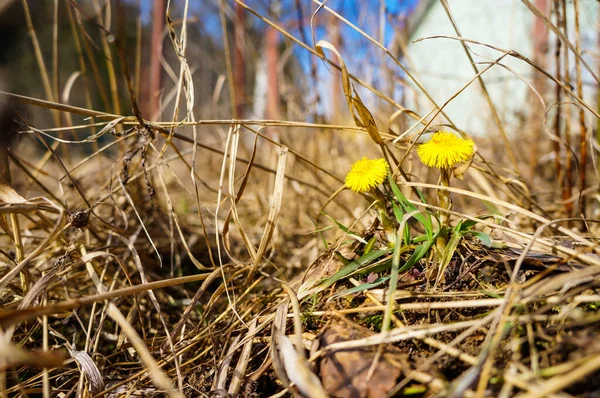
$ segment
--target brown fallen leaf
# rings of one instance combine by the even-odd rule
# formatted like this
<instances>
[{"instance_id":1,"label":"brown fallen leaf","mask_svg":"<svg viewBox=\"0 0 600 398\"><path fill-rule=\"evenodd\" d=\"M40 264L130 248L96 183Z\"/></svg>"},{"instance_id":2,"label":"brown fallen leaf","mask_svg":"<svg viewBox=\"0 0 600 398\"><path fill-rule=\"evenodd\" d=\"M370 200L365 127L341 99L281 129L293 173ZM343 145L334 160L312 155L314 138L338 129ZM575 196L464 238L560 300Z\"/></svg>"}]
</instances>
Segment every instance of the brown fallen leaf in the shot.
<instances>
[{"instance_id":1,"label":"brown fallen leaf","mask_svg":"<svg viewBox=\"0 0 600 398\"><path fill-rule=\"evenodd\" d=\"M385 348L384 355L380 357L370 380L366 380L376 354L377 347L367 347L326 353L320 364L320 373L323 386L330 396L342 398L373 398L384 397L396 384L402 370L397 365L399 361L390 361L390 356L403 356L397 348L389 346ZM334 343L363 338L375 334L367 329L360 329L340 323L331 325L321 336L320 341L321 348Z\"/></svg>"}]
</instances>

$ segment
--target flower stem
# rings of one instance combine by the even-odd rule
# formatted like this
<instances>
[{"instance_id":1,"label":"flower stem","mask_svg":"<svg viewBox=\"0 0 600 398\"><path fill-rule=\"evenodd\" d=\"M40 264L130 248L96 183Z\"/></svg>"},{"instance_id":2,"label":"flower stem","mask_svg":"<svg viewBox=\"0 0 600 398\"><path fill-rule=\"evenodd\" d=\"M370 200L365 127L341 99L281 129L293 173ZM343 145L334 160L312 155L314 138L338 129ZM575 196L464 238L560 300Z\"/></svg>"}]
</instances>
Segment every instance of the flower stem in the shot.
<instances>
[{"instance_id":1,"label":"flower stem","mask_svg":"<svg viewBox=\"0 0 600 398\"><path fill-rule=\"evenodd\" d=\"M450 198L450 193L448 190L444 190L440 189L438 192L438 197L439 207L445 210L451 210L452 206L452 202ZM446 187L450 187L450 170L446 168L441 169L440 185ZM441 227L444 228L448 226L449 222L450 214L444 211L440 212Z\"/></svg>"},{"instance_id":2,"label":"flower stem","mask_svg":"<svg viewBox=\"0 0 600 398\"><path fill-rule=\"evenodd\" d=\"M375 196L377 201L376 205L378 208L383 228L387 232L395 232L395 225L389 217L387 213L387 200L384 194L379 189L375 188L372 192Z\"/></svg>"},{"instance_id":3,"label":"flower stem","mask_svg":"<svg viewBox=\"0 0 600 398\"><path fill-rule=\"evenodd\" d=\"M435 249L434 261L438 263L438 267L431 269L428 278L435 278L436 284L440 277L441 276L436 273L443 272L442 263L448 242L449 232L449 213L443 210L451 210L452 204L449 190L438 189L438 203L440 208L441 208L439 216L440 222L440 229L435 242ZM440 168L441 173L439 185L446 187L450 187L450 169L446 168Z\"/></svg>"}]
</instances>

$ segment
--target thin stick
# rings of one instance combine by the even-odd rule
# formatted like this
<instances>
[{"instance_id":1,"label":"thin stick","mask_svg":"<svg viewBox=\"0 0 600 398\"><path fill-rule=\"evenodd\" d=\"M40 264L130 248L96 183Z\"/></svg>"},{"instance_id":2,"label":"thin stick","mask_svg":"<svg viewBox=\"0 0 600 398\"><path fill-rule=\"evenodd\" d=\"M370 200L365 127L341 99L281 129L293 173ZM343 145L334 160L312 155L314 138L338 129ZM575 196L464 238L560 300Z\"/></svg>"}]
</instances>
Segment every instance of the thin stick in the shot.
<instances>
[{"instance_id":1,"label":"thin stick","mask_svg":"<svg viewBox=\"0 0 600 398\"><path fill-rule=\"evenodd\" d=\"M47 306L30 307L14 311L4 311L0 312L0 326L4 327L40 316L55 314L61 312L67 311L97 302L111 299L119 297L123 297L151 290L180 285L205 280L211 273L204 273L190 276L174 278L132 286L120 289L60 302Z\"/></svg>"},{"instance_id":2,"label":"thin stick","mask_svg":"<svg viewBox=\"0 0 600 398\"><path fill-rule=\"evenodd\" d=\"M48 352L49 345L48 332L48 316L46 315L42 317L43 348L43 352ZM49 373L48 368L43 368L43 398L50 398L50 386ZM42 305L47 305L47 292L44 292L43 295Z\"/></svg>"}]
</instances>

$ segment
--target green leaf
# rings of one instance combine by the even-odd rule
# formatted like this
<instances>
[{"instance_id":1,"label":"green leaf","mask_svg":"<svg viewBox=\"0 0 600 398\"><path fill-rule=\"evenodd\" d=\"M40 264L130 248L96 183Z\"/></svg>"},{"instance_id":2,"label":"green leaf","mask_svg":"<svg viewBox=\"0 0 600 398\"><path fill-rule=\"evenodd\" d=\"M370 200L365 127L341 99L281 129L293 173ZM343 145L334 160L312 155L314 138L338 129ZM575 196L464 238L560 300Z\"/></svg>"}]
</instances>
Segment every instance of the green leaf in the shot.
<instances>
[{"instance_id":1,"label":"green leaf","mask_svg":"<svg viewBox=\"0 0 600 398\"><path fill-rule=\"evenodd\" d=\"M352 273L362 267L376 260L384 255L389 254L391 250L384 249L379 250L374 250L362 256L358 259L353 261L330 277L326 279L322 286L324 289L332 285L336 282Z\"/></svg>"},{"instance_id":2,"label":"green leaf","mask_svg":"<svg viewBox=\"0 0 600 398\"><path fill-rule=\"evenodd\" d=\"M430 249L433 244L434 240L428 240L415 248L414 252L411 256L406 262L399 270L399 272L404 272L411 268L422 258L428 253Z\"/></svg>"},{"instance_id":3,"label":"green leaf","mask_svg":"<svg viewBox=\"0 0 600 398\"><path fill-rule=\"evenodd\" d=\"M431 214L429 211L425 211L425 215L424 216L426 220L426 224L423 224L427 232L428 231L432 231L433 229L433 224L431 218ZM422 203L427 204L427 202L421 190L417 187L415 187L415 188Z\"/></svg>"},{"instance_id":4,"label":"green leaf","mask_svg":"<svg viewBox=\"0 0 600 398\"><path fill-rule=\"evenodd\" d=\"M375 282L362 284L358 286L338 292L331 296L328 300L330 300L348 295L358 293L378 286L382 284L390 278L388 275L384 277L380 277L374 281Z\"/></svg>"},{"instance_id":5,"label":"green leaf","mask_svg":"<svg viewBox=\"0 0 600 398\"><path fill-rule=\"evenodd\" d=\"M482 243L484 245L487 247L492 247L492 241L491 237L487 234L479 231L470 231L468 232L472 234L479 239Z\"/></svg>"},{"instance_id":6,"label":"green leaf","mask_svg":"<svg viewBox=\"0 0 600 398\"><path fill-rule=\"evenodd\" d=\"M453 230L450 238L447 243L441 256L440 262L440 266L436 280L436 285L438 284L442 277L445 270L452 258L463 236L459 233L457 231Z\"/></svg>"},{"instance_id":7,"label":"green leaf","mask_svg":"<svg viewBox=\"0 0 600 398\"><path fill-rule=\"evenodd\" d=\"M476 219L472 220L463 220L454 228L458 231L461 232L465 232L469 230L478 223L486 219L493 218L496 216L492 214L483 214L485 215L478 216Z\"/></svg>"},{"instance_id":8,"label":"green leaf","mask_svg":"<svg viewBox=\"0 0 600 398\"><path fill-rule=\"evenodd\" d=\"M336 256L337 259L345 265L347 265L351 263L353 261L344 257L339 251L335 250L334 252Z\"/></svg>"},{"instance_id":9,"label":"green leaf","mask_svg":"<svg viewBox=\"0 0 600 398\"><path fill-rule=\"evenodd\" d=\"M418 210L413 204L409 202L407 198L403 195L398 186L393 179L390 172L388 172L388 179L393 192L395 197L399 203L402 207L405 213L410 213ZM421 223L429 236L433 236L433 226L431 221L431 217L428 212L423 212L419 211L412 216Z\"/></svg>"},{"instance_id":10,"label":"green leaf","mask_svg":"<svg viewBox=\"0 0 600 398\"><path fill-rule=\"evenodd\" d=\"M392 205L395 216L399 225L402 224L402 221L405 215L405 212L393 201L392 200ZM405 221L404 226L403 232L404 238L404 242L408 244L410 241L410 226ZM398 242L395 243L398 244Z\"/></svg>"},{"instance_id":11,"label":"green leaf","mask_svg":"<svg viewBox=\"0 0 600 398\"><path fill-rule=\"evenodd\" d=\"M339 228L346 233L350 233L350 230L342 224L326 213L322 211L320 211L321 214L328 218L331 222L335 223L338 227Z\"/></svg>"},{"instance_id":12,"label":"green leaf","mask_svg":"<svg viewBox=\"0 0 600 398\"><path fill-rule=\"evenodd\" d=\"M330 228L328 227L327 227L323 229L319 229L319 227L316 221L309 217L309 219L311 222L315 227L315 231L311 233L317 233L319 240L320 238L324 246L324 249L327 249L328 246L327 241L325 237L322 232Z\"/></svg>"},{"instance_id":13,"label":"green leaf","mask_svg":"<svg viewBox=\"0 0 600 398\"><path fill-rule=\"evenodd\" d=\"M427 202L421 190L417 187L415 187L415 189L422 203L427 204Z\"/></svg>"},{"instance_id":14,"label":"green leaf","mask_svg":"<svg viewBox=\"0 0 600 398\"><path fill-rule=\"evenodd\" d=\"M348 234L352 233L351 232L350 229L345 226L326 213L322 211L319 212L326 217L332 222L337 225L339 229Z\"/></svg>"},{"instance_id":15,"label":"green leaf","mask_svg":"<svg viewBox=\"0 0 600 398\"><path fill-rule=\"evenodd\" d=\"M377 241L377 236L373 236L367 243L364 249L363 254L367 254L372 251Z\"/></svg>"},{"instance_id":16,"label":"green leaf","mask_svg":"<svg viewBox=\"0 0 600 398\"><path fill-rule=\"evenodd\" d=\"M477 221L471 220L463 220L456 226L455 230L456 230L459 232L463 232L467 231L478 223Z\"/></svg>"},{"instance_id":17,"label":"green leaf","mask_svg":"<svg viewBox=\"0 0 600 398\"><path fill-rule=\"evenodd\" d=\"M347 234L350 237L366 245L367 243L363 238L358 235L354 233L348 228L330 216L324 212L319 212L322 214L329 219L329 220L337 225L337 227Z\"/></svg>"},{"instance_id":18,"label":"green leaf","mask_svg":"<svg viewBox=\"0 0 600 398\"><path fill-rule=\"evenodd\" d=\"M414 243L420 243L425 241L430 240L428 236L426 235L419 235L412 239L413 244Z\"/></svg>"},{"instance_id":19,"label":"green leaf","mask_svg":"<svg viewBox=\"0 0 600 398\"><path fill-rule=\"evenodd\" d=\"M403 211L393 200L392 202L392 206L394 214L398 223L401 223L405 213Z\"/></svg>"},{"instance_id":20,"label":"green leaf","mask_svg":"<svg viewBox=\"0 0 600 398\"><path fill-rule=\"evenodd\" d=\"M376 262L372 264L366 266L356 271L356 275L361 275L371 273L373 272L378 273L386 271L390 269L391 265L391 259L390 259L380 262Z\"/></svg>"},{"instance_id":21,"label":"green leaf","mask_svg":"<svg viewBox=\"0 0 600 398\"><path fill-rule=\"evenodd\" d=\"M504 296L503 295L498 293L485 290L478 290L482 293L489 297L496 298L504 298Z\"/></svg>"}]
</instances>

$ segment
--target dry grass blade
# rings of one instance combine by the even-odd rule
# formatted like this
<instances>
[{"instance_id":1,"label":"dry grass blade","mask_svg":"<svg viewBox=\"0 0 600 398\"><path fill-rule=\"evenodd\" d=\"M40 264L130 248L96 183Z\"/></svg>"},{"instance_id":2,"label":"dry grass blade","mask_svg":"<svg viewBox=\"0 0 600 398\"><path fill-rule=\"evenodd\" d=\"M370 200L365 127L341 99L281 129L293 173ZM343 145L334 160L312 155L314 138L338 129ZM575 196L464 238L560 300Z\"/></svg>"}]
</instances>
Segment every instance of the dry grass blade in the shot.
<instances>
[{"instance_id":1,"label":"dry grass blade","mask_svg":"<svg viewBox=\"0 0 600 398\"><path fill-rule=\"evenodd\" d=\"M266 225L254 260L254 267L258 266L267 249L276 227L280 212L284 189L284 177L288 151L286 147L283 147L278 155L277 173L275 177L274 189L272 197Z\"/></svg>"},{"instance_id":2,"label":"dry grass blade","mask_svg":"<svg viewBox=\"0 0 600 398\"><path fill-rule=\"evenodd\" d=\"M231 340L230 345L224 357L219 366L219 370L218 374L215 378L213 385L213 391L226 391L227 381L229 371L231 362L233 360L233 356L238 347L239 343L241 339L241 334Z\"/></svg>"},{"instance_id":3,"label":"dry grass blade","mask_svg":"<svg viewBox=\"0 0 600 398\"><path fill-rule=\"evenodd\" d=\"M421 338L440 333L456 331L485 324L486 320L476 320L470 321L457 322L452 324L436 325L418 328L406 328L403 330L394 330L385 334L381 334L357 340L332 344L326 347L326 351L334 351L390 343L417 338Z\"/></svg>"},{"instance_id":4,"label":"dry grass blade","mask_svg":"<svg viewBox=\"0 0 600 398\"><path fill-rule=\"evenodd\" d=\"M57 237L61 233L68 227L64 226L65 217L61 210L61 213L54 225L52 230L37 247L36 249L31 252L6 274L0 279L0 290L4 288L17 275L33 260L39 256Z\"/></svg>"},{"instance_id":5,"label":"dry grass blade","mask_svg":"<svg viewBox=\"0 0 600 398\"><path fill-rule=\"evenodd\" d=\"M177 398L183 397L180 391L174 389L172 382L160 368L146 346L143 341L132 326L125 318L113 303L108 304L107 314L121 327L139 356L141 361L146 366L151 378L156 386L167 394L167 396Z\"/></svg>"},{"instance_id":6,"label":"dry grass blade","mask_svg":"<svg viewBox=\"0 0 600 398\"><path fill-rule=\"evenodd\" d=\"M373 117L361 100L351 83L346 65L337 49L329 42L321 40L315 46L320 56L324 59L326 59L323 49L327 49L333 52L338 59L342 75L342 85L349 110L356 124L360 127L365 128L374 142L379 145L383 145L383 141L380 135Z\"/></svg>"},{"instance_id":7,"label":"dry grass blade","mask_svg":"<svg viewBox=\"0 0 600 398\"><path fill-rule=\"evenodd\" d=\"M229 169L228 178L229 200L231 204L229 213L225 220L227 220L223 228L223 244L226 249L230 251L229 234L229 225L228 221L231 216L246 248L251 258L255 263L257 258L256 249L240 221L238 213L237 204L242 197L245 185L244 182L236 194L235 184L236 180L236 166L239 142L240 125L232 125L229 130L226 145L226 150L228 143L230 148L229 159ZM254 151L248 163L248 169L253 166L254 158ZM226 169L222 168L222 175ZM246 171L246 177L248 177L248 170Z\"/></svg>"},{"instance_id":8,"label":"dry grass blade","mask_svg":"<svg viewBox=\"0 0 600 398\"><path fill-rule=\"evenodd\" d=\"M325 398L329 396L323 388L319 379L310 369L307 360L298 354L298 350L292 343L289 338L276 328L274 335L278 348L285 371L290 380L301 392L307 396L318 398Z\"/></svg>"},{"instance_id":9,"label":"dry grass blade","mask_svg":"<svg viewBox=\"0 0 600 398\"><path fill-rule=\"evenodd\" d=\"M243 375L245 375L250 361L250 357L252 350L254 337L257 331L257 320L255 319L249 326L246 338L243 340L246 340L236 366L233 373L232 379L229 385L228 392L231 396L238 396L243 382Z\"/></svg>"},{"instance_id":10,"label":"dry grass blade","mask_svg":"<svg viewBox=\"0 0 600 398\"><path fill-rule=\"evenodd\" d=\"M222 270L218 269L209 274L196 292L190 302L187 306L180 319L173 328L171 332L171 338L174 342L177 336L179 335L181 331L198 302L201 296L216 279L221 276L221 271ZM168 341L165 341L161 348L166 351L169 348Z\"/></svg>"},{"instance_id":11,"label":"dry grass blade","mask_svg":"<svg viewBox=\"0 0 600 398\"><path fill-rule=\"evenodd\" d=\"M273 364L273 369L280 381L288 388L290 383L285 367L283 359L279 352L278 346L277 336L284 335L280 330L285 330L287 317L289 306L289 302L286 300L278 306L274 316L271 322L271 338L269 347L270 351L270 357Z\"/></svg>"},{"instance_id":12,"label":"dry grass blade","mask_svg":"<svg viewBox=\"0 0 600 398\"><path fill-rule=\"evenodd\" d=\"M0 178L0 202L7 204L22 204L28 201L12 188L8 182Z\"/></svg>"},{"instance_id":13,"label":"dry grass blade","mask_svg":"<svg viewBox=\"0 0 600 398\"><path fill-rule=\"evenodd\" d=\"M105 386L104 381L100 372L97 366L87 353L83 351L71 350L69 352L81 368L82 372L85 376L89 384L89 389L93 394L97 394L104 390Z\"/></svg>"}]
</instances>

